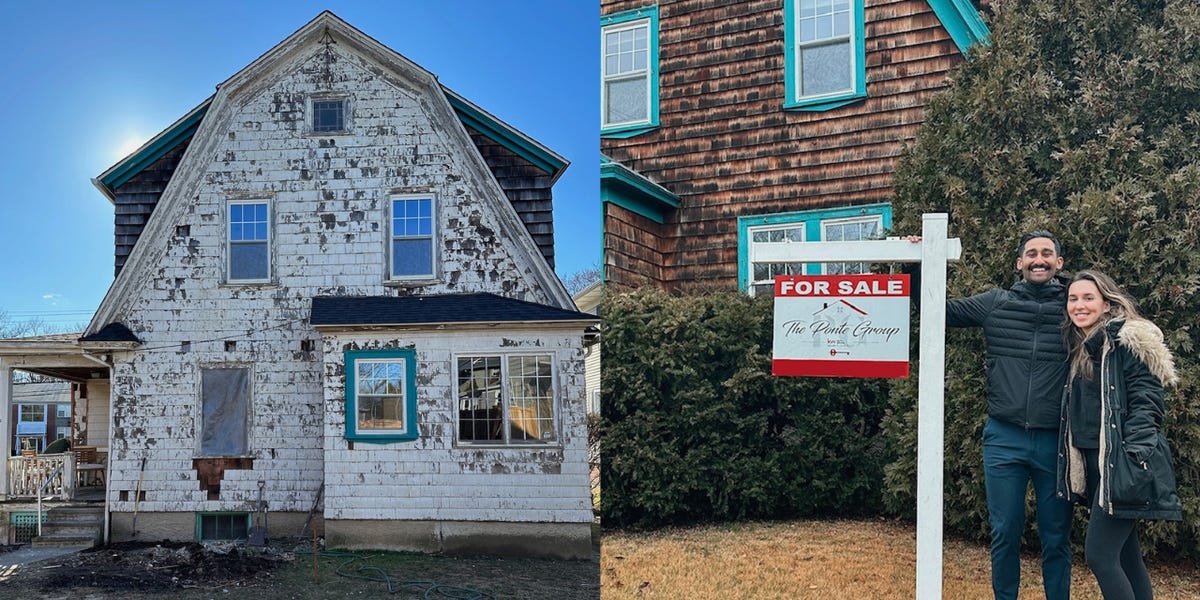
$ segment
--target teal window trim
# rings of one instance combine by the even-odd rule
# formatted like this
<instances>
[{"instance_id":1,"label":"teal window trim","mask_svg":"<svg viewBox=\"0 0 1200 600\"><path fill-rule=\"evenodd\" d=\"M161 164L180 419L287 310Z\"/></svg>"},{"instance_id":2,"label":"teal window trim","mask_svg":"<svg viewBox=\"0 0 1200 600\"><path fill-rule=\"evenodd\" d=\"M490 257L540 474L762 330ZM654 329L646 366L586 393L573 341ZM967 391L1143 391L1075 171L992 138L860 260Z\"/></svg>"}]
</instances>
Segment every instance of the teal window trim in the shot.
<instances>
[{"instance_id":1,"label":"teal window trim","mask_svg":"<svg viewBox=\"0 0 1200 600\"><path fill-rule=\"evenodd\" d=\"M969 0L929 0L930 6L960 51L964 54L975 44L990 45L990 31L975 8Z\"/></svg>"},{"instance_id":2,"label":"teal window trim","mask_svg":"<svg viewBox=\"0 0 1200 600\"><path fill-rule=\"evenodd\" d=\"M195 538L198 542L213 541L242 541L248 539L250 524L250 513L243 511L205 511L196 513L195 524ZM242 537L226 539L216 538L204 538L202 528L203 518L207 516L242 516L245 520L245 527L246 535Z\"/></svg>"},{"instance_id":3,"label":"teal window trim","mask_svg":"<svg viewBox=\"0 0 1200 600\"><path fill-rule=\"evenodd\" d=\"M865 25L863 0L851 0L854 23L852 29L852 68L853 88L848 91L805 98L799 97L800 85L797 49L798 38L797 25L799 19L796 13L798 0L784 0L785 68L785 86L786 94L783 107L789 110L824 111L854 103L866 97Z\"/></svg>"},{"instance_id":4,"label":"teal window trim","mask_svg":"<svg viewBox=\"0 0 1200 600\"><path fill-rule=\"evenodd\" d=\"M658 6L654 5L607 15L601 17L600 53L601 99L601 137L628 138L657 129L659 125L659 35ZM605 123L605 104L604 97L606 90L604 68L604 37L606 28L620 27L640 20L647 20L648 58L648 108L647 119L642 121L609 125Z\"/></svg>"},{"instance_id":5,"label":"teal window trim","mask_svg":"<svg viewBox=\"0 0 1200 600\"><path fill-rule=\"evenodd\" d=\"M419 436L417 425L416 392L416 353L414 349L347 351L344 354L345 382L345 399L346 429L344 436L346 440L380 444L416 440ZM405 379L405 388L404 409L405 419L403 428L370 432L360 431L357 424L356 365L357 361L379 359L394 361L403 360Z\"/></svg>"},{"instance_id":6,"label":"teal window trim","mask_svg":"<svg viewBox=\"0 0 1200 600\"><path fill-rule=\"evenodd\" d=\"M740 291L748 293L750 290L752 274L749 255L750 245L750 229L762 226L804 224L805 242L822 241L823 237L822 224L831 220L878 215L882 216L882 227L885 232L892 227L892 208L890 203L871 204L762 215L744 216L738 218L738 283ZM805 273L809 275L818 275L822 273L821 264L811 263L806 266Z\"/></svg>"}]
</instances>

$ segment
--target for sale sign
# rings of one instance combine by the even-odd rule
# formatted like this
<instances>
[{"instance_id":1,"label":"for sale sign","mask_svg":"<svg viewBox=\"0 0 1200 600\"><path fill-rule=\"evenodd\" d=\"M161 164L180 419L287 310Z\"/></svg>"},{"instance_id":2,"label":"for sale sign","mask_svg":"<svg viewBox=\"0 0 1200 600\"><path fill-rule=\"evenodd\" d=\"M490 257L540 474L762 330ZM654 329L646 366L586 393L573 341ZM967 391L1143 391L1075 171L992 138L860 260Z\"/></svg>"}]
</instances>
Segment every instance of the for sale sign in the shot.
<instances>
[{"instance_id":1,"label":"for sale sign","mask_svg":"<svg viewBox=\"0 0 1200 600\"><path fill-rule=\"evenodd\" d=\"M824 276L776 276L773 351L773 374L789 376L853 377L862 378L903 378L909 375L909 295L910 283L908 275L828 275Z\"/></svg>"}]
</instances>

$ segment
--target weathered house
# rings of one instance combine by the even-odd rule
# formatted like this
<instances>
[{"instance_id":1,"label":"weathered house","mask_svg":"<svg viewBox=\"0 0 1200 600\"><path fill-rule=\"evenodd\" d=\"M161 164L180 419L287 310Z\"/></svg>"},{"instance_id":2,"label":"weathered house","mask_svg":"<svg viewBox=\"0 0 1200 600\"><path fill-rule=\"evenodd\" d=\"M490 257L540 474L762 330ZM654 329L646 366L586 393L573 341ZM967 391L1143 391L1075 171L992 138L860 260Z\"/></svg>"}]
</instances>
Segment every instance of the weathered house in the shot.
<instances>
[{"instance_id":1,"label":"weathered house","mask_svg":"<svg viewBox=\"0 0 1200 600\"><path fill-rule=\"evenodd\" d=\"M217 87L216 94L94 181L116 206L116 279L84 335L75 342L0 341L0 369L53 370L86 383L86 396L107 400L107 504L111 539L244 539L255 511L266 505L271 528L293 535L313 519L331 546L589 556L591 523L585 421L584 342L595 316L579 313L553 271L552 185L568 163L558 155L438 83L435 76L326 11Z\"/></svg>"},{"instance_id":2,"label":"weathered house","mask_svg":"<svg viewBox=\"0 0 1200 600\"><path fill-rule=\"evenodd\" d=\"M989 34L974 4L965 0L747 0L727 3L695 0L601 0L602 69L601 188L604 213L605 282L627 285L654 285L674 289L696 284L738 287L750 293L768 288L775 274L858 272L862 264L799 265L756 259L763 249L778 244L860 239L880 235L891 223L892 174L905 143L913 141L930 97L945 85L948 71Z\"/></svg>"}]
</instances>

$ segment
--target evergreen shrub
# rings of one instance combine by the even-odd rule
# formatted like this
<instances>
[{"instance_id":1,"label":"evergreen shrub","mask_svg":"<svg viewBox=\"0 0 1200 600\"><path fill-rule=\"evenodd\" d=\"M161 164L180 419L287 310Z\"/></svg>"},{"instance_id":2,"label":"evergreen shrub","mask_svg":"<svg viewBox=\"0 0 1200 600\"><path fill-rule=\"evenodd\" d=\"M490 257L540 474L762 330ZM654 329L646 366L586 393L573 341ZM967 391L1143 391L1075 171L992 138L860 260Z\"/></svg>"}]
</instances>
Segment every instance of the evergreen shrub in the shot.
<instances>
[{"instance_id":1,"label":"evergreen shrub","mask_svg":"<svg viewBox=\"0 0 1200 600\"><path fill-rule=\"evenodd\" d=\"M751 297L733 291L681 297L647 289L625 294L610 294L602 304L604 353L601 430L603 449L602 484L605 496L601 510L605 526L651 527L692 522L827 515L877 514L881 509L883 447L879 426L888 400L885 381L774 377L771 373L772 299Z\"/></svg>"}]
</instances>

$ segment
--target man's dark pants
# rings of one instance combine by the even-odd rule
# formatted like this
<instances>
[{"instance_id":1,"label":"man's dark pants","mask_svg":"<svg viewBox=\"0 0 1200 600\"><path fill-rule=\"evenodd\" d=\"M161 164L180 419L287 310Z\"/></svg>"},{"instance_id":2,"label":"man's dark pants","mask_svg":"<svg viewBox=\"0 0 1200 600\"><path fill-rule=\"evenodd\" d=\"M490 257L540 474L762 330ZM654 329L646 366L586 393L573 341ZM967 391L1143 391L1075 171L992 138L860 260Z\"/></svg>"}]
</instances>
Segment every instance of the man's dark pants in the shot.
<instances>
[{"instance_id":1,"label":"man's dark pants","mask_svg":"<svg viewBox=\"0 0 1200 600\"><path fill-rule=\"evenodd\" d=\"M1069 600L1071 558L1070 535L1072 508L1070 503L1056 496L1056 476L1058 448L1058 431L1051 429L1027 429L989 417L984 429L983 450L987 499L991 529L992 584L996 600L1017 600L1020 577L1020 543L1025 523L1025 500L1028 484L1032 479L1037 499L1037 520L1042 550L1042 570L1046 600Z\"/></svg>"}]
</instances>

